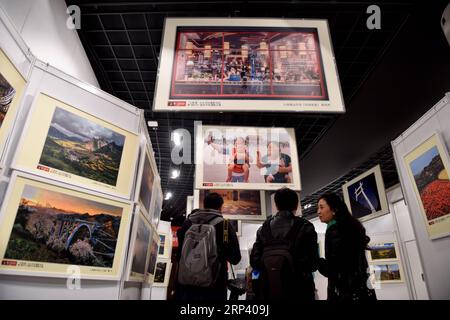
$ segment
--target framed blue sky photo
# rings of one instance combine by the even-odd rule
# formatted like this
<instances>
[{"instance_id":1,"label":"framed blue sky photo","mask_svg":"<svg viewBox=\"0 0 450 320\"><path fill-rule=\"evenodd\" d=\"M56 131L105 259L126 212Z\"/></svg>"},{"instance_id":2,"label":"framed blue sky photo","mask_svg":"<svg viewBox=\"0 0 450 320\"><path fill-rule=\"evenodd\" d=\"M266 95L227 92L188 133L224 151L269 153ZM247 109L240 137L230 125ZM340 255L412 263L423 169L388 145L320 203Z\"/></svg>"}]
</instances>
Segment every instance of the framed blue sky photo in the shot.
<instances>
[{"instance_id":1,"label":"framed blue sky photo","mask_svg":"<svg viewBox=\"0 0 450 320\"><path fill-rule=\"evenodd\" d=\"M385 214L389 212L384 185L381 172L381 167L378 165L343 185L343 191L344 199L352 215L359 219L361 221L366 221Z\"/></svg>"}]
</instances>

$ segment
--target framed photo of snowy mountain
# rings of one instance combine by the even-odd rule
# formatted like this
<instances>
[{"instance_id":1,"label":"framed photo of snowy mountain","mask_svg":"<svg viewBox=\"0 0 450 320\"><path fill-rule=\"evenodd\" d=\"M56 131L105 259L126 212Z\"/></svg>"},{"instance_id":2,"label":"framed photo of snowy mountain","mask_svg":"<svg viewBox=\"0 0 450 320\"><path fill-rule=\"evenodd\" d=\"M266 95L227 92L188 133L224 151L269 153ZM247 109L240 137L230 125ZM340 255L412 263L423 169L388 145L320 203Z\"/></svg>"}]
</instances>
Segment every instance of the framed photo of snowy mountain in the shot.
<instances>
[{"instance_id":1,"label":"framed photo of snowy mountain","mask_svg":"<svg viewBox=\"0 0 450 320\"><path fill-rule=\"evenodd\" d=\"M450 166L450 162L447 149L438 132L434 134L424 141L418 146L404 157L405 164L414 190L416 194L429 237L432 240L450 235L450 182L449 178Z\"/></svg>"},{"instance_id":2,"label":"framed photo of snowy mountain","mask_svg":"<svg viewBox=\"0 0 450 320\"><path fill-rule=\"evenodd\" d=\"M123 269L132 212L132 203L99 193L72 186L24 173L20 173L16 171L13 175L0 212L2 219L0 226L0 273L5 274L67 278L76 271L84 279L119 280Z\"/></svg>"},{"instance_id":3,"label":"framed photo of snowy mountain","mask_svg":"<svg viewBox=\"0 0 450 320\"><path fill-rule=\"evenodd\" d=\"M350 181L345 183L342 187L343 190L344 200L353 216L354 216L363 222L388 213L389 211L384 184L381 172L381 167L378 165L362 174Z\"/></svg>"},{"instance_id":4,"label":"framed photo of snowy mountain","mask_svg":"<svg viewBox=\"0 0 450 320\"><path fill-rule=\"evenodd\" d=\"M129 199L138 157L139 140L137 135L120 128L97 117L44 94L40 93L34 102L31 113L25 126L25 132L21 139L13 164L13 168L64 182Z\"/></svg>"}]
</instances>

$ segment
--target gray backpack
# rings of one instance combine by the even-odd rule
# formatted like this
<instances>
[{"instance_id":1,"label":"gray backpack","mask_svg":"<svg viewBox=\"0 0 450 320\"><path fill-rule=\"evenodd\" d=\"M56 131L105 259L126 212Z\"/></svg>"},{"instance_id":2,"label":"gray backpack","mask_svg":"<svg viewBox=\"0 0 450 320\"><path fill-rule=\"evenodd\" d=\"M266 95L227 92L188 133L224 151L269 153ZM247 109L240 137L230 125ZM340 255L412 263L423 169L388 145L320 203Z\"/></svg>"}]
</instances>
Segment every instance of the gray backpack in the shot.
<instances>
[{"instance_id":1,"label":"gray backpack","mask_svg":"<svg viewBox=\"0 0 450 320\"><path fill-rule=\"evenodd\" d=\"M218 277L220 265L216 240L216 234L215 225L223 221L223 217L218 214L208 214L207 217L214 216L205 222L204 219L205 213L190 214L189 218L193 224L186 232L181 253L181 258L179 263L178 278L178 282L183 285L188 285L202 287L208 287L214 284Z\"/></svg>"}]
</instances>

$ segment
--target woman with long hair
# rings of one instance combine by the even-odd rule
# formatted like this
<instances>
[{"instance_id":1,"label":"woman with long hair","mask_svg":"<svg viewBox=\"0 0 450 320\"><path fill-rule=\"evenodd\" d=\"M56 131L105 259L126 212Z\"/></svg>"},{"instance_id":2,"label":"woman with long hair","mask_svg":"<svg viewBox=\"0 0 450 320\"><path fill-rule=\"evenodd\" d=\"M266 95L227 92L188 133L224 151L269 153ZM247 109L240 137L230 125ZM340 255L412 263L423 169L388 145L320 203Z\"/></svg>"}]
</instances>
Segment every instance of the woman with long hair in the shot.
<instances>
[{"instance_id":1,"label":"woman with long hair","mask_svg":"<svg viewBox=\"0 0 450 320\"><path fill-rule=\"evenodd\" d=\"M365 252L368 248L368 244L370 239L366 234L365 229L358 219L351 215L346 205L339 196L333 193L327 193L320 197L318 203L318 214L321 222L328 224L325 236L325 259L321 258L319 265L319 272L328 278L328 300L341 301L350 300L376 300L375 290L367 288L368 272L368 265Z\"/></svg>"}]
</instances>

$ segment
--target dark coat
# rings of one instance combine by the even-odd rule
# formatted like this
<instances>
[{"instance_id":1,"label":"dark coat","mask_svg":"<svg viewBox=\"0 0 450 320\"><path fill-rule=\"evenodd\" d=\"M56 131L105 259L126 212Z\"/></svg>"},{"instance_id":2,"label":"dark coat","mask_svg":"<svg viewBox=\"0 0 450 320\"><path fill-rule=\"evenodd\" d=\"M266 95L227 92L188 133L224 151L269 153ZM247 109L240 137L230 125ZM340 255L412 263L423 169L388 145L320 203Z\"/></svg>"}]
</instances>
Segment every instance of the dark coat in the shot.
<instances>
[{"instance_id":1,"label":"dark coat","mask_svg":"<svg viewBox=\"0 0 450 320\"><path fill-rule=\"evenodd\" d=\"M238 264L241 259L239 243L236 233L232 225L228 223L228 243L223 241L224 220L215 225L216 235L216 240L220 264L219 276L214 286L209 288L196 287L183 285L177 283L176 288L176 300L191 301L195 300L197 301L204 300L221 301L226 300L227 294L227 262L228 262L234 265ZM192 225L192 222L188 219L186 219L181 228L177 231L177 235L179 243L179 248L177 257L178 263L181 258L181 253L183 246L185 234ZM205 221L209 220L215 215L220 213L219 211L210 209L200 209L196 213L200 213L205 215Z\"/></svg>"},{"instance_id":2,"label":"dark coat","mask_svg":"<svg viewBox=\"0 0 450 320\"><path fill-rule=\"evenodd\" d=\"M272 236L276 239L285 239L288 233L294 225L294 219L302 219L302 226L295 237L292 255L297 278L292 280L297 282L296 285L297 289L292 299L307 300L315 300L315 289L313 277L313 272L317 271L319 259L317 241L317 234L312 223L303 218L295 217L294 214L288 211L282 211L265 221L264 224L269 223L272 232ZM262 256L265 242L267 242L263 235L262 227L258 229L256 241L251 252L250 263L253 269L259 270L263 270L262 261Z\"/></svg>"},{"instance_id":3,"label":"dark coat","mask_svg":"<svg viewBox=\"0 0 450 320\"><path fill-rule=\"evenodd\" d=\"M352 238L348 231L344 230L338 222L328 228L325 235L325 259L320 259L319 268L319 272L326 277L328 277L328 300L352 300L353 294L365 293L366 284L368 277L368 265L364 246L360 244Z\"/></svg>"}]
</instances>

